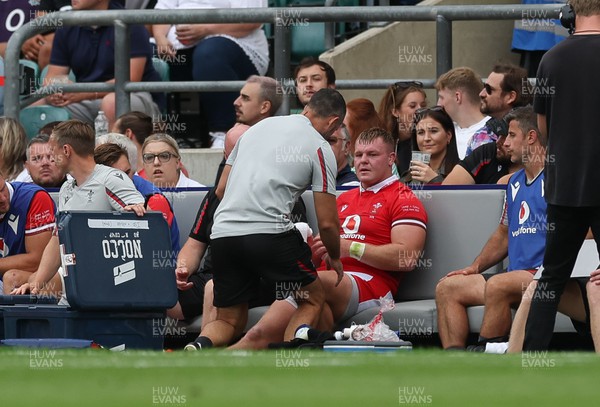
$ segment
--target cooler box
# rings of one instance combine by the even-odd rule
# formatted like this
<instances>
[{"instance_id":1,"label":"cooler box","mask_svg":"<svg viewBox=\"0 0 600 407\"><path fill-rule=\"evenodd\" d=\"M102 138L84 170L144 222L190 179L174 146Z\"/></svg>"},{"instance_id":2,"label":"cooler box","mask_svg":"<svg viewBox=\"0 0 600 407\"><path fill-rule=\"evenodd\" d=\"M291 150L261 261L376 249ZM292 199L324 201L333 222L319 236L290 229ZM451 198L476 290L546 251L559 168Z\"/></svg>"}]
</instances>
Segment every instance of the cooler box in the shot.
<instances>
[{"instance_id":1,"label":"cooler box","mask_svg":"<svg viewBox=\"0 0 600 407\"><path fill-rule=\"evenodd\" d=\"M161 212L148 212L141 218L130 212L101 212L67 211L58 213L57 224L66 295L71 308L76 310L163 311L175 305L178 298L174 272L176 256L172 251L168 225Z\"/></svg>"},{"instance_id":2,"label":"cooler box","mask_svg":"<svg viewBox=\"0 0 600 407\"><path fill-rule=\"evenodd\" d=\"M29 306L16 305L3 307L2 312L4 319L4 339L46 338L60 338L83 339L91 340L105 348L136 349L149 349L162 350L165 326L165 316L164 312L75 311L63 306L41 305Z\"/></svg>"}]
</instances>

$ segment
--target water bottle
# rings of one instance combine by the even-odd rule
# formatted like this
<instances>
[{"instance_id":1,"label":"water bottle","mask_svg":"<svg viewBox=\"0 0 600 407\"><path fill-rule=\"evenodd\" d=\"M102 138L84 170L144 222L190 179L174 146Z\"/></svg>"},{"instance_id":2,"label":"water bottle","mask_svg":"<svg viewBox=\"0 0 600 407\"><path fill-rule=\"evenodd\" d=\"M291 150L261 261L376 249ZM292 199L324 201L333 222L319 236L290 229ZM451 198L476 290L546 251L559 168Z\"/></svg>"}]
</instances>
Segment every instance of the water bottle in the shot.
<instances>
[{"instance_id":1,"label":"water bottle","mask_svg":"<svg viewBox=\"0 0 600 407\"><path fill-rule=\"evenodd\" d=\"M99 111L97 116L94 122L95 128L95 133L96 137L103 135L108 133L108 120L105 115L103 111Z\"/></svg>"}]
</instances>

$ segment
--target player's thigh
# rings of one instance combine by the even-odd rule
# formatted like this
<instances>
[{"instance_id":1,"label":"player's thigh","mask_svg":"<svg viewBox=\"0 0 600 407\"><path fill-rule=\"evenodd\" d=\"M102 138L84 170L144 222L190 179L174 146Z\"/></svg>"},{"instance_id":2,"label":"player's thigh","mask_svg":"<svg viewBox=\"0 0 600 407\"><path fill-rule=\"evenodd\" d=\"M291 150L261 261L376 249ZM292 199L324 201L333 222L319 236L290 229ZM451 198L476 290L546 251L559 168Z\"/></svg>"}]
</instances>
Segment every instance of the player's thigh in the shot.
<instances>
[{"instance_id":1,"label":"player's thigh","mask_svg":"<svg viewBox=\"0 0 600 407\"><path fill-rule=\"evenodd\" d=\"M565 287L558 306L558 311L577 321L585 323L588 320L586 308L590 307L585 305L587 301L586 294L587 294L586 287L586 281L580 282L574 279L570 279Z\"/></svg>"},{"instance_id":2,"label":"player's thigh","mask_svg":"<svg viewBox=\"0 0 600 407\"><path fill-rule=\"evenodd\" d=\"M523 294L533 279L533 273L527 270L516 270L498 274L491 277L486 283L485 293L486 297L498 296L509 299L514 302L520 302Z\"/></svg>"},{"instance_id":3,"label":"player's thigh","mask_svg":"<svg viewBox=\"0 0 600 407\"><path fill-rule=\"evenodd\" d=\"M484 302L484 296L486 280L481 274L472 274L470 275L457 275L445 278L439 282L436 291L436 300L440 300L443 298L456 302L466 306L477 305L482 305Z\"/></svg>"}]
</instances>

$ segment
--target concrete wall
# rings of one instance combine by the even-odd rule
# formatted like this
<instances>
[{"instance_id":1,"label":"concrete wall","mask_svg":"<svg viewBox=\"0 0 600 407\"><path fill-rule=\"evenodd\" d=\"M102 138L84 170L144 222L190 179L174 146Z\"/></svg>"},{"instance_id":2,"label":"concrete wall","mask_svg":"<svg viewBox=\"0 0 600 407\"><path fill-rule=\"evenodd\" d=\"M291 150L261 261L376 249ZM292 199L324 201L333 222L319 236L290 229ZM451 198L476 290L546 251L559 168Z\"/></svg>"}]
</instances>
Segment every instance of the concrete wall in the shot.
<instances>
[{"instance_id":1,"label":"concrete wall","mask_svg":"<svg viewBox=\"0 0 600 407\"><path fill-rule=\"evenodd\" d=\"M181 149L180 153L182 157L182 161L189 173L189 177L207 186L213 186L219 164L223 157L223 149Z\"/></svg>"},{"instance_id":2,"label":"concrete wall","mask_svg":"<svg viewBox=\"0 0 600 407\"><path fill-rule=\"evenodd\" d=\"M434 22L396 22L384 27L371 29L341 44L334 49L321 55L320 59L332 65L338 79L359 79L363 78L378 79L432 79L436 77L436 30ZM498 21L461 21L452 23L452 36L453 42L452 59L453 67L470 66L483 77L487 76L493 64L499 60L518 63L518 55L511 52L512 31L514 26L514 20ZM519 0L494 0L486 2L479 0L426 0L415 6L456 5L507 4L520 4ZM347 101L359 97L369 98L377 108L384 90L341 90ZM427 91L429 105L436 105L435 90Z\"/></svg>"}]
</instances>

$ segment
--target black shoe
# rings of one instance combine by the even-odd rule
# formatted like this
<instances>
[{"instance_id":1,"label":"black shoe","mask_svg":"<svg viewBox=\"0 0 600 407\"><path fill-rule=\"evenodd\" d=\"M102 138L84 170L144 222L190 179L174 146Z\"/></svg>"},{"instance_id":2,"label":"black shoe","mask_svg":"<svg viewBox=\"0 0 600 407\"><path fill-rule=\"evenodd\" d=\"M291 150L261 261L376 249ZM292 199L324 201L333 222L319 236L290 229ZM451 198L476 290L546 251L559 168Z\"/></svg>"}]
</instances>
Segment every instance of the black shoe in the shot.
<instances>
[{"instance_id":1,"label":"black shoe","mask_svg":"<svg viewBox=\"0 0 600 407\"><path fill-rule=\"evenodd\" d=\"M310 328L306 331L297 330L297 335L299 336L290 341L286 342L272 343L268 345L268 349L277 349L300 348L306 348L319 349L323 347L323 343L328 340L334 339L334 336L329 332L316 330L318 329Z\"/></svg>"},{"instance_id":2,"label":"black shoe","mask_svg":"<svg viewBox=\"0 0 600 407\"><path fill-rule=\"evenodd\" d=\"M485 352L486 346L485 344L481 345L471 345L466 347L468 348L464 349L469 352L481 352L481 353Z\"/></svg>"},{"instance_id":3,"label":"black shoe","mask_svg":"<svg viewBox=\"0 0 600 407\"><path fill-rule=\"evenodd\" d=\"M189 343L184 347L184 351L196 351L208 348L210 348L213 346L212 342L208 337L200 336L193 342Z\"/></svg>"}]
</instances>

